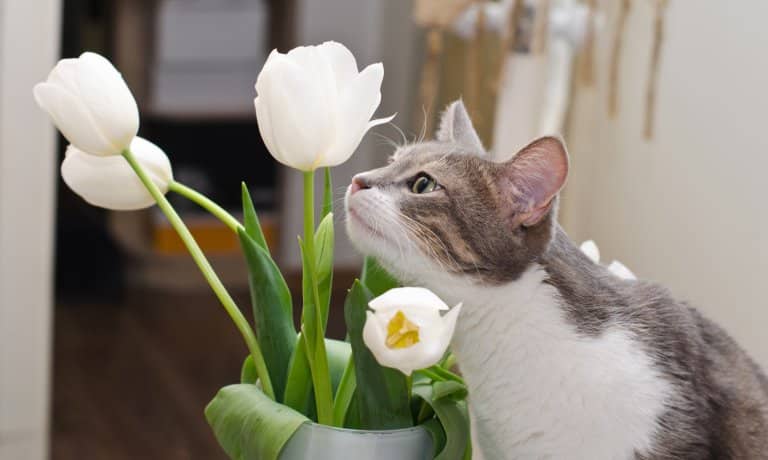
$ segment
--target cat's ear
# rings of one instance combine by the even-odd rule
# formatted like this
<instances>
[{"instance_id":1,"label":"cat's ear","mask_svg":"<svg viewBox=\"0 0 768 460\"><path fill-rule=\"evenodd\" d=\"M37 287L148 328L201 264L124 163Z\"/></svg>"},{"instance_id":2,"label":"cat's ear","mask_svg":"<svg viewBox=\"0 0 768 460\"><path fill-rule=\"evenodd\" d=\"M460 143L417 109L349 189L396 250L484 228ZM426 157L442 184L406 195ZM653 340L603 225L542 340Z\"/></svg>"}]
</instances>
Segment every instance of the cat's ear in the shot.
<instances>
[{"instance_id":1,"label":"cat's ear","mask_svg":"<svg viewBox=\"0 0 768 460\"><path fill-rule=\"evenodd\" d=\"M509 161L501 165L502 171L500 179L500 184L501 193L510 198L514 204L514 218L516 225L531 226L538 224L550 212L556 197L565 184L568 175L569 163L567 151L563 141L556 137L543 137L534 141L520 151Z\"/></svg>"},{"instance_id":2,"label":"cat's ear","mask_svg":"<svg viewBox=\"0 0 768 460\"><path fill-rule=\"evenodd\" d=\"M440 126L436 136L437 140L443 142L452 142L460 144L468 150L474 153L483 154L485 151L462 100L459 99L453 102L446 108L441 117Z\"/></svg>"}]
</instances>

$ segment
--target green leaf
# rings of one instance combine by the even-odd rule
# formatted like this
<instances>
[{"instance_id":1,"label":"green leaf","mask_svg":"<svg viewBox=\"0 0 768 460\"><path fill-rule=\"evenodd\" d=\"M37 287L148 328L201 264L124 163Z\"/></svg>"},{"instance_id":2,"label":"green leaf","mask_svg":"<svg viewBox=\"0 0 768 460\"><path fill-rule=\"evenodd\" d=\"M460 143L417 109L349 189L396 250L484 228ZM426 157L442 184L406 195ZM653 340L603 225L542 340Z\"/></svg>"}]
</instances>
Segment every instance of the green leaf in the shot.
<instances>
[{"instance_id":1,"label":"green leaf","mask_svg":"<svg viewBox=\"0 0 768 460\"><path fill-rule=\"evenodd\" d=\"M284 398L284 404L308 416L313 415L312 398L312 386L311 375L304 345L300 344L295 348L289 369L289 375ZM332 390L335 392L343 378L343 374L351 356L351 348L349 343L331 339L325 339L326 351L328 358L328 364ZM300 333L297 340L301 340L302 335Z\"/></svg>"},{"instance_id":2,"label":"green leaf","mask_svg":"<svg viewBox=\"0 0 768 460\"><path fill-rule=\"evenodd\" d=\"M442 425L437 418L432 418L421 424L429 433L431 435L433 442L433 458L437 456L444 449L446 442L446 435Z\"/></svg>"},{"instance_id":3,"label":"green leaf","mask_svg":"<svg viewBox=\"0 0 768 460\"><path fill-rule=\"evenodd\" d=\"M326 328L332 287L333 269L334 235L333 214L329 213L323 219L318 227L314 237L314 242L316 254L316 277L318 284L318 290L320 309L322 319L323 329Z\"/></svg>"},{"instance_id":4,"label":"green leaf","mask_svg":"<svg viewBox=\"0 0 768 460\"><path fill-rule=\"evenodd\" d=\"M333 194L332 185L331 170L329 166L324 169L324 180L323 197L321 218L325 218L325 216L332 212L333 206Z\"/></svg>"},{"instance_id":5,"label":"green leaf","mask_svg":"<svg viewBox=\"0 0 768 460\"><path fill-rule=\"evenodd\" d=\"M244 384L255 384L258 379L258 377L252 355L248 355L244 360L241 369L241 375L240 382Z\"/></svg>"},{"instance_id":6,"label":"green leaf","mask_svg":"<svg viewBox=\"0 0 768 460\"><path fill-rule=\"evenodd\" d=\"M241 181L241 189L245 229L247 234L261 247L269 254L270 252L254 206L248 189L246 183Z\"/></svg>"},{"instance_id":7,"label":"green leaf","mask_svg":"<svg viewBox=\"0 0 768 460\"><path fill-rule=\"evenodd\" d=\"M381 295L391 289L399 286L399 282L391 275L371 256L366 256L361 276L361 281L370 291L374 297Z\"/></svg>"},{"instance_id":8,"label":"green leaf","mask_svg":"<svg viewBox=\"0 0 768 460\"><path fill-rule=\"evenodd\" d=\"M328 366L328 358L326 351L321 309L319 307L319 298L315 270L316 263L311 260L306 251L303 240L299 237L299 243L302 261L303 272L302 281L303 305L302 331L305 338L303 344L307 350L307 357L311 373L319 423L332 426L333 420L332 408L333 397Z\"/></svg>"},{"instance_id":9,"label":"green leaf","mask_svg":"<svg viewBox=\"0 0 768 460\"><path fill-rule=\"evenodd\" d=\"M311 409L312 389L311 374L307 358L305 345L301 342L303 339L303 334L299 333L294 351L291 357L288 369L288 376L283 400L286 405L308 416Z\"/></svg>"},{"instance_id":10,"label":"green leaf","mask_svg":"<svg viewBox=\"0 0 768 460\"><path fill-rule=\"evenodd\" d=\"M409 393L406 376L399 371L381 366L365 345L362 334L368 303L374 297L368 289L356 280L348 293L345 303L345 316L350 342L352 348L357 387L362 390L355 393L357 395L360 427L364 429L393 429L409 427L413 425L410 409Z\"/></svg>"},{"instance_id":11,"label":"green leaf","mask_svg":"<svg viewBox=\"0 0 768 460\"><path fill-rule=\"evenodd\" d=\"M288 365L296 343L296 331L293 323L291 294L280 271L265 249L243 230L239 228L238 233L249 271L249 283L257 336L278 402L284 393L286 384Z\"/></svg>"},{"instance_id":12,"label":"green leaf","mask_svg":"<svg viewBox=\"0 0 768 460\"><path fill-rule=\"evenodd\" d=\"M330 375L332 388L335 393L342 380L348 364L351 358L352 352L350 344L347 342L331 339L325 339L325 345L328 358L329 373Z\"/></svg>"},{"instance_id":13,"label":"green leaf","mask_svg":"<svg viewBox=\"0 0 768 460\"><path fill-rule=\"evenodd\" d=\"M466 401L447 398L435 399L433 385L422 383L413 385L413 393L419 396L432 407L445 432L446 439L444 448L435 456L435 460L460 460L464 458L466 452L469 448L469 436L470 424ZM435 445L439 440L435 438Z\"/></svg>"},{"instance_id":14,"label":"green leaf","mask_svg":"<svg viewBox=\"0 0 768 460\"><path fill-rule=\"evenodd\" d=\"M333 411L334 421L334 425L339 426L344 426L349 409L357 387L354 365L354 360L350 357L341 379L338 389L335 393Z\"/></svg>"},{"instance_id":15,"label":"green leaf","mask_svg":"<svg viewBox=\"0 0 768 460\"><path fill-rule=\"evenodd\" d=\"M436 400L446 398L451 398L461 400L466 399L468 392L467 387L462 383L454 381L438 381L433 383L433 398Z\"/></svg>"},{"instance_id":16,"label":"green leaf","mask_svg":"<svg viewBox=\"0 0 768 460\"><path fill-rule=\"evenodd\" d=\"M284 445L301 425L309 420L301 414L270 399L255 385L248 384L229 385L221 389L205 409L205 416L219 443L231 459L240 460L277 460Z\"/></svg>"}]
</instances>

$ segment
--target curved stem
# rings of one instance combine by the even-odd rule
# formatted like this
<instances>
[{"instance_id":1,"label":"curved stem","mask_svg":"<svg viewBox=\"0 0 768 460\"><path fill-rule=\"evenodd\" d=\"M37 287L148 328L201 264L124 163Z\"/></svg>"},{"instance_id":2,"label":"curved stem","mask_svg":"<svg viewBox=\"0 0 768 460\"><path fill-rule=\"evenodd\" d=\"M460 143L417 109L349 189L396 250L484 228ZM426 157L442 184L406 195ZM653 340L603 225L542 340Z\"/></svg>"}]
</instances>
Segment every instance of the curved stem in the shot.
<instances>
[{"instance_id":1,"label":"curved stem","mask_svg":"<svg viewBox=\"0 0 768 460\"><path fill-rule=\"evenodd\" d=\"M248 322L216 274L197 243L180 217L165 196L148 176L129 149L125 149L122 154L154 199L182 240L205 278L226 311L243 337L255 364L258 377L261 382L264 393L274 400L275 396L265 362L255 335Z\"/></svg>"},{"instance_id":2,"label":"curved stem","mask_svg":"<svg viewBox=\"0 0 768 460\"><path fill-rule=\"evenodd\" d=\"M169 184L169 190L183 196L197 204L209 212L220 220L234 232L237 233L238 229L243 228L243 225L227 211L207 197L199 192L183 184L172 180Z\"/></svg>"}]
</instances>

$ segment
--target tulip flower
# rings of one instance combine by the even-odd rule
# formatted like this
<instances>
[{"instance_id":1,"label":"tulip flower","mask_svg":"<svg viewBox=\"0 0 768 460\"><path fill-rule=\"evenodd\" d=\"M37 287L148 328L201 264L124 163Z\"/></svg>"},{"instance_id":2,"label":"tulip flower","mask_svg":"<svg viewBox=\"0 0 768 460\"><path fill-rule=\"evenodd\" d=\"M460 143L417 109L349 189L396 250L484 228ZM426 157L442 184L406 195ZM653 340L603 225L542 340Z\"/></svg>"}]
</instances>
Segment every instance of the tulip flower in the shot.
<instances>
[{"instance_id":1,"label":"tulip flower","mask_svg":"<svg viewBox=\"0 0 768 460\"><path fill-rule=\"evenodd\" d=\"M390 121L393 117L370 120L381 100L380 88L384 73L382 63L371 64L359 73L354 56L346 47L336 42L326 42L321 45L298 47L285 54L272 51L258 77L255 86L257 94L254 102L260 133L268 150L277 161L287 166L307 172L323 167L335 166L344 162L350 157L361 141L363 136L371 127Z\"/></svg>"},{"instance_id":2,"label":"tulip flower","mask_svg":"<svg viewBox=\"0 0 768 460\"><path fill-rule=\"evenodd\" d=\"M76 193L89 203L99 207L115 210L133 210L142 209L153 205L155 201L123 156L97 156L84 152L74 145L70 145L67 149L64 161L61 166L61 172L64 182ZM167 192L169 184L173 179L171 164L165 153L155 144L136 136L130 146L131 152L155 184L163 193Z\"/></svg>"},{"instance_id":3,"label":"tulip flower","mask_svg":"<svg viewBox=\"0 0 768 460\"><path fill-rule=\"evenodd\" d=\"M81 151L94 155L119 155L131 142L138 132L139 118L137 105L123 78L107 59L95 53L85 52L78 59L61 59L50 73L47 80L35 86L33 92L38 105L48 113L58 128L71 144Z\"/></svg>"},{"instance_id":4,"label":"tulip flower","mask_svg":"<svg viewBox=\"0 0 768 460\"><path fill-rule=\"evenodd\" d=\"M425 369L437 363L444 355L453 335L461 304L450 309L440 298L426 288L410 287L392 289L368 303L372 311L368 311L363 331L364 342L381 365L397 369L409 376L414 370Z\"/></svg>"},{"instance_id":5,"label":"tulip flower","mask_svg":"<svg viewBox=\"0 0 768 460\"><path fill-rule=\"evenodd\" d=\"M637 279L633 272L620 262L615 260L606 267L611 273L621 279L628 280L635 280ZM589 240L582 243L580 247L581 250L593 263L600 264L600 252L598 247L593 240Z\"/></svg>"}]
</instances>

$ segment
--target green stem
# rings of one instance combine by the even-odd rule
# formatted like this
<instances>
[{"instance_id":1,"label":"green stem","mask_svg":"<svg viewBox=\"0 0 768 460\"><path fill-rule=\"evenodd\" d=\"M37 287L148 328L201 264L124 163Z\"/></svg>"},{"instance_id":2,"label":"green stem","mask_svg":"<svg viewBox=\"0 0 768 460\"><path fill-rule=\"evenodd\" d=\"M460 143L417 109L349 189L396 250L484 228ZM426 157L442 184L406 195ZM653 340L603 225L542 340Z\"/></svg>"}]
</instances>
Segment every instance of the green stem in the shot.
<instances>
[{"instance_id":1,"label":"green stem","mask_svg":"<svg viewBox=\"0 0 768 460\"><path fill-rule=\"evenodd\" d=\"M233 217L230 213L221 207L206 196L187 186L178 182L172 180L169 184L169 190L183 196L197 204L209 212L220 220L231 229L235 233L243 227L237 219Z\"/></svg>"},{"instance_id":2,"label":"green stem","mask_svg":"<svg viewBox=\"0 0 768 460\"><path fill-rule=\"evenodd\" d=\"M125 149L122 154L156 202L182 240L205 278L228 314L243 337L253 359L264 394L275 400L274 392L264 359L254 333L246 319L216 274L187 227L165 196L148 176L140 164L129 149Z\"/></svg>"},{"instance_id":3,"label":"green stem","mask_svg":"<svg viewBox=\"0 0 768 460\"><path fill-rule=\"evenodd\" d=\"M321 319L317 280L314 275L316 265L314 245L315 220L314 197L314 171L304 172L304 247L305 255L308 261L308 272L303 276L309 276L313 299L311 300L315 313L312 317L317 319L316 324L309 325L316 330L314 336L317 340L313 343L304 335L305 343L308 347L307 353L310 364L317 410L318 423L332 426L334 422L333 411L333 398L330 381L327 358L325 347L323 323ZM303 315L304 319L308 315Z\"/></svg>"}]
</instances>

